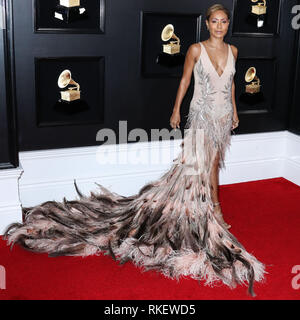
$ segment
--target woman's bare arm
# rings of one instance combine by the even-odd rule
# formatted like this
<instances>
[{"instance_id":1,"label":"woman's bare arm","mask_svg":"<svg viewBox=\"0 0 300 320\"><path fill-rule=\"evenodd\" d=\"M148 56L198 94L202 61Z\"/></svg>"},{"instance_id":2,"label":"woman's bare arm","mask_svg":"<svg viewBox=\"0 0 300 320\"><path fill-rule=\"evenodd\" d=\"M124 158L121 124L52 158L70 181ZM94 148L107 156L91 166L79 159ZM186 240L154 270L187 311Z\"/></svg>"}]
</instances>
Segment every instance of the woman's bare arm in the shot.
<instances>
[{"instance_id":1,"label":"woman's bare arm","mask_svg":"<svg viewBox=\"0 0 300 320\"><path fill-rule=\"evenodd\" d=\"M233 79L232 86L232 95L233 113L233 121L235 121L232 126L232 129L236 128L239 120L238 117L237 109L236 105L235 92L235 84ZM233 45L231 45L233 53L236 62L238 54L238 49Z\"/></svg>"},{"instance_id":2,"label":"woman's bare arm","mask_svg":"<svg viewBox=\"0 0 300 320\"><path fill-rule=\"evenodd\" d=\"M199 45L197 44L192 44L189 48L186 55L184 66L183 74L181 78L180 84L178 89L172 115L170 119L170 124L173 129L177 128L178 127L179 129L180 117L180 109L182 101L185 95L190 84L192 74L194 66L197 61L197 59L200 55L201 50Z\"/></svg>"}]
</instances>

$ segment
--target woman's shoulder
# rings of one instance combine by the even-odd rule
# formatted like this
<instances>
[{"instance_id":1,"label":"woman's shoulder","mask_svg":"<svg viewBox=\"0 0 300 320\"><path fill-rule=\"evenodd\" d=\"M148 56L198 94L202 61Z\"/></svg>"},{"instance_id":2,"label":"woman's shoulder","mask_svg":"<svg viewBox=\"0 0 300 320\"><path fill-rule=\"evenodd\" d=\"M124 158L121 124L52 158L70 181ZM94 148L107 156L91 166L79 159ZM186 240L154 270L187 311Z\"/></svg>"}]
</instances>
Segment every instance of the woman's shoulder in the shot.
<instances>
[{"instance_id":1,"label":"woman's shoulder","mask_svg":"<svg viewBox=\"0 0 300 320\"><path fill-rule=\"evenodd\" d=\"M190 45L188 50L190 55L193 56L196 61L199 56L201 52L201 47L199 42L195 43L194 43Z\"/></svg>"},{"instance_id":2,"label":"woman's shoulder","mask_svg":"<svg viewBox=\"0 0 300 320\"><path fill-rule=\"evenodd\" d=\"M232 44L227 43L235 50L238 50L237 47Z\"/></svg>"},{"instance_id":3,"label":"woman's shoulder","mask_svg":"<svg viewBox=\"0 0 300 320\"><path fill-rule=\"evenodd\" d=\"M196 42L196 43L191 44L189 48L190 50L195 52L199 52L199 50L201 50L200 42Z\"/></svg>"},{"instance_id":4,"label":"woman's shoulder","mask_svg":"<svg viewBox=\"0 0 300 320\"><path fill-rule=\"evenodd\" d=\"M237 60L238 52L238 51L237 47L231 44L229 44L232 50L232 53L235 59L236 60Z\"/></svg>"}]
</instances>

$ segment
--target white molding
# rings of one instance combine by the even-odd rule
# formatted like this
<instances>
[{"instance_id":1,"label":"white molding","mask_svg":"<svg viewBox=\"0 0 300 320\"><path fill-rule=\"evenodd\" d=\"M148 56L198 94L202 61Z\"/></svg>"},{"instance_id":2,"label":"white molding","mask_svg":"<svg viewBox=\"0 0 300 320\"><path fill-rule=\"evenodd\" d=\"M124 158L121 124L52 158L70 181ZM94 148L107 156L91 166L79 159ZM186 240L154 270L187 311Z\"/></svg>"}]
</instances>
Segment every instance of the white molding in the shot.
<instances>
[{"instance_id":1,"label":"white molding","mask_svg":"<svg viewBox=\"0 0 300 320\"><path fill-rule=\"evenodd\" d=\"M20 168L10 169L6 169L0 170L0 234L3 234L5 227L9 224L13 222L21 222L22 220L21 201L20 201L18 180L22 174L23 170L20 165Z\"/></svg>"},{"instance_id":2,"label":"white molding","mask_svg":"<svg viewBox=\"0 0 300 320\"><path fill-rule=\"evenodd\" d=\"M54 200L61 201L65 196L68 200L78 198L73 182L75 178L80 190L87 195L91 191L99 190L95 183L100 183L111 190L123 195L131 195L137 193L144 184L157 178L170 168L173 159L176 158L181 149L180 147L181 139L150 142L144 142L125 144L44 150L20 152L20 168L5 170L0 170L0 188L5 191L0 193L0 234L9 223L21 220L21 202L24 207L35 205L48 200ZM226 168L220 171L219 178L220 185L279 177L283 177L300 186L300 137L288 131L262 133L233 135L230 148L225 156L225 164ZM124 164L99 164L99 153L113 158L122 159L131 159L133 163L124 160ZM148 161L150 156L152 161L162 155L163 161L152 164Z\"/></svg>"},{"instance_id":3,"label":"white molding","mask_svg":"<svg viewBox=\"0 0 300 320\"><path fill-rule=\"evenodd\" d=\"M285 133L287 137L286 141L285 150L286 159L284 168L283 172L283 176L287 179L294 183L298 185L300 185L300 136L297 135L290 132Z\"/></svg>"}]
</instances>

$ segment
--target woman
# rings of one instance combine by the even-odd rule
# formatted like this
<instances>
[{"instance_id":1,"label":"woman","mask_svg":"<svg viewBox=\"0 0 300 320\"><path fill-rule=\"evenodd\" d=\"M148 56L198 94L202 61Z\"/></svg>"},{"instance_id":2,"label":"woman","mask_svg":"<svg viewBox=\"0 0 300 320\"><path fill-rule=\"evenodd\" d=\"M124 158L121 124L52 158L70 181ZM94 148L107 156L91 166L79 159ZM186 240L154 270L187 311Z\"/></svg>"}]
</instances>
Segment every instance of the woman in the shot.
<instances>
[{"instance_id":1,"label":"woman","mask_svg":"<svg viewBox=\"0 0 300 320\"><path fill-rule=\"evenodd\" d=\"M178 90L173 113L170 120L170 124L173 129L179 128L180 120L180 107L183 99L190 84L191 76L195 65L199 59L201 53L201 46L205 48L202 49L206 51L206 62L209 62L218 74L220 78L227 66L228 49L228 45L224 43L223 38L227 34L229 25L229 17L230 15L227 9L222 6L217 4L208 9L206 19L206 26L210 33L209 39L205 41L191 45L187 53L185 62L183 75L181 79L180 85ZM214 161L211 174L211 187L212 191L211 195L215 209L215 214L219 219L229 229L231 226L225 223L220 209L220 203L218 199L219 169L220 154L218 153ZM238 126L239 122L236 106L235 97L235 85L233 80L232 82L232 101L233 111L232 130ZM235 61L237 58L238 50L233 44L231 46Z\"/></svg>"},{"instance_id":2,"label":"woman","mask_svg":"<svg viewBox=\"0 0 300 320\"><path fill-rule=\"evenodd\" d=\"M189 48L171 122L172 128L179 127L179 106L186 91L193 69L195 78L194 95L191 102L186 131L182 144L182 150L169 170L158 179L143 186L137 195L126 197L110 191L99 184L102 194L91 193L90 197L83 195L75 185L76 190L80 196L79 200L68 201L64 198L63 203L48 201L33 208L24 208L24 224L16 223L9 225L4 236L8 238L8 243L18 243L28 250L39 252L48 252L50 256L67 255L87 256L105 251L122 264L129 260L147 270L154 269L173 279L183 276L188 276L198 280L205 280L205 284L212 284L220 281L232 288L238 283L249 282L248 291L254 297L253 282L263 280L264 265L248 252L229 231L220 217L220 210L214 210L217 198L217 165L224 166L224 150L229 146L231 129L236 128L238 121L236 110L232 107L234 66L237 49L223 43L223 38L228 29L229 17L228 11L220 5L215 5L208 10L207 23L211 33L210 39L200 44L194 44ZM209 55L214 58L210 63ZM223 53L227 59L222 58ZM211 193L211 180L213 187Z\"/></svg>"}]
</instances>

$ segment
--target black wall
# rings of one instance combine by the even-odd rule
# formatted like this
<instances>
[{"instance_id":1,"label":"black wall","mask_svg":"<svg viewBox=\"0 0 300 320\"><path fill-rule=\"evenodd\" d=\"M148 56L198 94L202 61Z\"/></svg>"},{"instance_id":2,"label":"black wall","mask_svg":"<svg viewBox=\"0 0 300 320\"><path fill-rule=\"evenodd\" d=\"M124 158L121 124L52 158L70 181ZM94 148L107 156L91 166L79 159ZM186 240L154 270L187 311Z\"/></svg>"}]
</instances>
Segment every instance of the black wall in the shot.
<instances>
[{"instance_id":1,"label":"black wall","mask_svg":"<svg viewBox=\"0 0 300 320\"><path fill-rule=\"evenodd\" d=\"M294 60L293 58L294 64L294 74L293 78L294 80L292 88L293 88L293 92L291 96L292 100L290 112L290 122L288 128L291 132L298 134L300 134L300 30L299 28L295 35ZM299 3L300 5L300 1L298 1ZM300 20L299 18L299 22L300 24Z\"/></svg>"},{"instance_id":2,"label":"black wall","mask_svg":"<svg viewBox=\"0 0 300 320\"><path fill-rule=\"evenodd\" d=\"M15 90L14 85L13 43L12 24L10 1L1 0L1 4L4 9L3 25L1 24L3 29L0 30L0 98L0 169L4 169L16 167L18 166L17 146L17 134L15 104L14 94Z\"/></svg>"},{"instance_id":3,"label":"black wall","mask_svg":"<svg viewBox=\"0 0 300 320\"><path fill-rule=\"evenodd\" d=\"M20 151L28 150L97 145L96 136L97 131L102 128L111 128L117 133L120 120L128 120L128 132L135 128L143 128L150 134L151 128L169 128L169 120L173 107L180 78L145 78L141 76L140 59L141 11L181 13L202 13L200 41L207 39L209 35L205 25L205 10L217 1L173 0L110 0L105 1L105 22L103 34L60 34L34 33L33 0L13 0L14 34L16 80L17 118L19 128L18 139ZM272 102L269 107L263 110L254 106L250 112L238 106L240 126L235 133L250 133L300 128L299 112L296 105L299 83L295 69L295 65L299 56L299 45L296 41L298 32L291 28L291 7L299 2L295 0L281 0L279 31L279 35L264 37L232 36L232 21L229 31L224 41L239 47L239 59L237 63L237 74L243 72L238 68L245 59L263 59L273 67L274 74L265 75L265 82L272 90ZM34 62L36 58L65 56L82 57L104 57L105 63L104 86L104 122L96 124L82 124L58 126L38 127L36 123L36 112L39 107L36 103L35 66ZM193 80L181 108L181 128L183 129L194 85ZM225 0L221 2L233 12L233 1Z\"/></svg>"}]
</instances>

